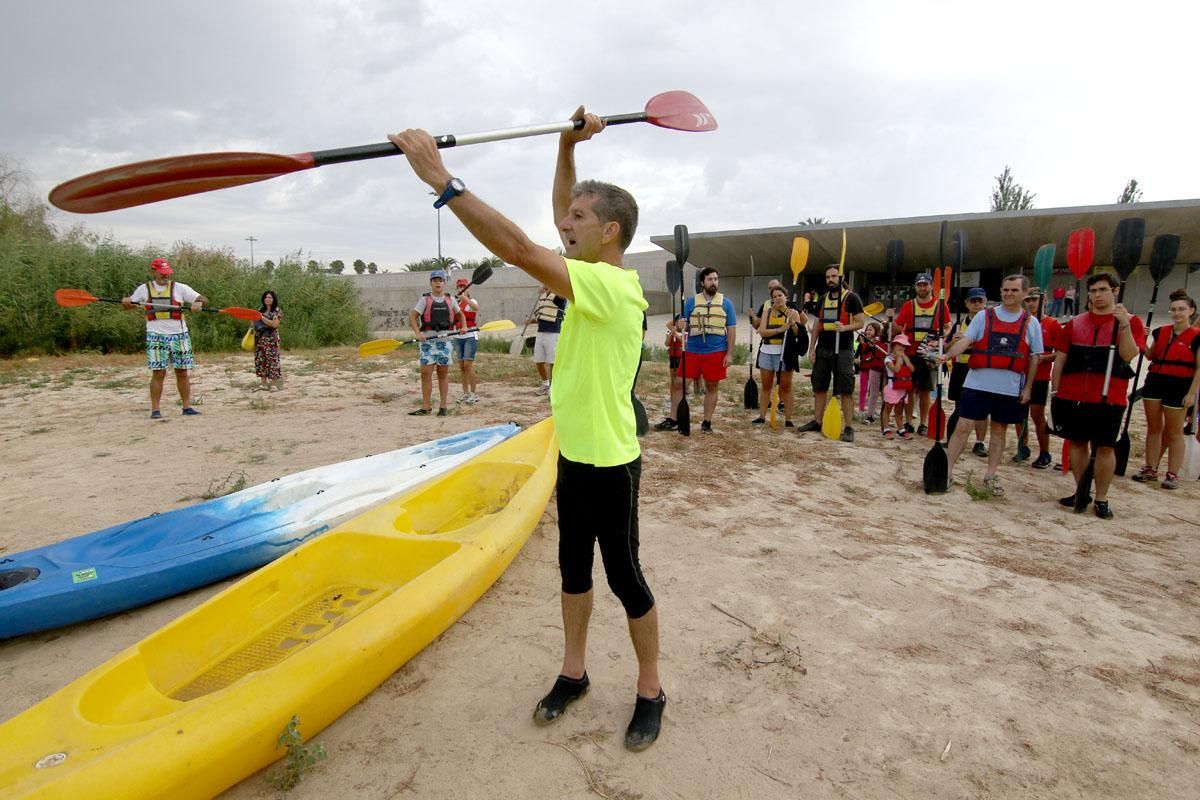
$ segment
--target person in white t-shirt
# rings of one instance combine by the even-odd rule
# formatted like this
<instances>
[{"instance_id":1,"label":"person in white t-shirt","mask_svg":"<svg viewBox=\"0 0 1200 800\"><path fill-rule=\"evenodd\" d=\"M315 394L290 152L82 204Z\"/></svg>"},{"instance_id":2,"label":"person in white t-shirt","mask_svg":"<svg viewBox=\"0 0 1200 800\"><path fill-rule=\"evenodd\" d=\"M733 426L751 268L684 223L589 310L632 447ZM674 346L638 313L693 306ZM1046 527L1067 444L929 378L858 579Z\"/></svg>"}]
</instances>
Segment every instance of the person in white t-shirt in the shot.
<instances>
[{"instance_id":1,"label":"person in white t-shirt","mask_svg":"<svg viewBox=\"0 0 1200 800\"><path fill-rule=\"evenodd\" d=\"M152 280L140 285L128 296L121 299L125 308L144 307L146 315L146 347L148 366L152 373L150 384L151 419L161 419L160 403L167 368L173 368L184 416L195 416L201 413L191 406L189 370L194 367L194 358L188 329L182 313L186 307L198 313L208 299L189 286L171 279L174 271L166 258L155 258L150 265Z\"/></svg>"}]
</instances>

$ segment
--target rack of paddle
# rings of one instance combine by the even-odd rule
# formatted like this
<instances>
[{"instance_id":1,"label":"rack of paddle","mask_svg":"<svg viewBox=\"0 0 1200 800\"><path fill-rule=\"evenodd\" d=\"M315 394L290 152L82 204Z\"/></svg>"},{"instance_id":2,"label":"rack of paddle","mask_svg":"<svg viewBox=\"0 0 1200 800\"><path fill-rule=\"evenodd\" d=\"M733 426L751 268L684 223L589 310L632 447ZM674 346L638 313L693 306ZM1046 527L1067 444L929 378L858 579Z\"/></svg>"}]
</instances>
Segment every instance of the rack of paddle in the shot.
<instances>
[{"instance_id":1,"label":"rack of paddle","mask_svg":"<svg viewBox=\"0 0 1200 800\"><path fill-rule=\"evenodd\" d=\"M63 307L76 307L88 305L98 302L123 305L123 301L119 299L98 297L84 290L69 288L62 288L55 291L54 297L57 304ZM262 315L258 310L242 307L214 308L202 307L201 312L222 314L251 322L262 320ZM190 305L161 305L153 303L136 303L135 306L162 312L191 311Z\"/></svg>"},{"instance_id":2,"label":"rack of paddle","mask_svg":"<svg viewBox=\"0 0 1200 800\"><path fill-rule=\"evenodd\" d=\"M374 340L360 344L358 348L358 356L362 358L386 354L404 345L418 342L449 338L462 334L474 332L485 333L516 329L515 323L510 320L496 320L485 324L460 330L454 329L437 333L431 336L401 340L391 338Z\"/></svg>"},{"instance_id":3,"label":"rack of paddle","mask_svg":"<svg viewBox=\"0 0 1200 800\"><path fill-rule=\"evenodd\" d=\"M50 203L63 210L78 213L106 212L179 197L254 183L321 166L400 155L401 149L389 142L287 155L243 152L224 152L168 157L110 168L72 179L54 187L49 196ZM717 129L715 117L699 99L685 91L670 91L651 97L643 111L602 117L608 126L642 122L666 129L691 132L705 132ZM439 149L578 130L583 127L583 120L572 120L459 135L445 134L434 137Z\"/></svg>"}]
</instances>

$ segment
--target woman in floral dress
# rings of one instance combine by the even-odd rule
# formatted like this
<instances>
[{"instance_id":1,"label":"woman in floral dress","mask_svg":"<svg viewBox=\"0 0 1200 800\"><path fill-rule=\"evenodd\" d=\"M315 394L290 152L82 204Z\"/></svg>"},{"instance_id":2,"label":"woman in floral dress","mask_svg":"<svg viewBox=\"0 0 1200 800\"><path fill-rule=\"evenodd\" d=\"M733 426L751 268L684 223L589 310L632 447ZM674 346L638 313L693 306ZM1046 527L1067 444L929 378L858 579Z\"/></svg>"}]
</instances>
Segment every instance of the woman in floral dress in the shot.
<instances>
[{"instance_id":1,"label":"woman in floral dress","mask_svg":"<svg viewBox=\"0 0 1200 800\"><path fill-rule=\"evenodd\" d=\"M255 356L255 371L261 382L258 389L264 391L275 391L280 388L282 377L280 361L280 343L278 329L282 319L282 310L274 291L268 290L262 294L260 310L263 320L254 322Z\"/></svg>"}]
</instances>

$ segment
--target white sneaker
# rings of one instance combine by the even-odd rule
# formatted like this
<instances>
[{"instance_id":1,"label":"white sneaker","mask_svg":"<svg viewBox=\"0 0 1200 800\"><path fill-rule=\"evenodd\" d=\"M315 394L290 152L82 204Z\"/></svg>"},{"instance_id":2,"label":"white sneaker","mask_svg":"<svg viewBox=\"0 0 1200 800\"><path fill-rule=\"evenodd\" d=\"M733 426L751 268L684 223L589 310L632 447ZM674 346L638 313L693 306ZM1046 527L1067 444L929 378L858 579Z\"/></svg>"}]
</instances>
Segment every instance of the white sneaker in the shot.
<instances>
[{"instance_id":1,"label":"white sneaker","mask_svg":"<svg viewBox=\"0 0 1200 800\"><path fill-rule=\"evenodd\" d=\"M535 392L540 395L545 395L549 394L550 388L550 384L547 382L542 383Z\"/></svg>"},{"instance_id":2,"label":"white sneaker","mask_svg":"<svg viewBox=\"0 0 1200 800\"><path fill-rule=\"evenodd\" d=\"M478 402L478 397L474 392L466 394L464 401L466 404L473 405Z\"/></svg>"}]
</instances>

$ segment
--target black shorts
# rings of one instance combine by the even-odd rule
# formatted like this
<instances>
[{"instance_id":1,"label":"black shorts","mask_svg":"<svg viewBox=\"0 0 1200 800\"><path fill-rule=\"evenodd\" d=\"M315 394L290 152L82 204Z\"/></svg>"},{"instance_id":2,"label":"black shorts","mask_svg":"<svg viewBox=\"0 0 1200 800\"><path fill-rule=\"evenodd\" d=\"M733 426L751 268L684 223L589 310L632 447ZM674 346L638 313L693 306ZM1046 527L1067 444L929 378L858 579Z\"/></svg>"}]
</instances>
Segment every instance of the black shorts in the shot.
<instances>
[{"instance_id":1,"label":"black shorts","mask_svg":"<svg viewBox=\"0 0 1200 800\"><path fill-rule=\"evenodd\" d=\"M1181 377L1151 373L1147 377L1141 391L1142 399L1159 400L1164 407L1181 410L1184 406L1184 398L1191 386L1192 379Z\"/></svg>"},{"instance_id":2,"label":"black shorts","mask_svg":"<svg viewBox=\"0 0 1200 800\"><path fill-rule=\"evenodd\" d=\"M1054 433L1072 442L1086 442L1101 447L1113 447L1119 437L1125 406L1102 403L1089 403L1064 399L1056 396L1051 400L1051 413Z\"/></svg>"},{"instance_id":3,"label":"black shorts","mask_svg":"<svg viewBox=\"0 0 1200 800\"><path fill-rule=\"evenodd\" d=\"M1045 406L1047 402L1049 386L1049 380L1035 380L1032 385L1031 394L1029 405L1036 405Z\"/></svg>"},{"instance_id":4,"label":"black shorts","mask_svg":"<svg viewBox=\"0 0 1200 800\"><path fill-rule=\"evenodd\" d=\"M669 356L669 367L671 372L674 373L678 371L680 364L681 357L677 356Z\"/></svg>"},{"instance_id":5,"label":"black shorts","mask_svg":"<svg viewBox=\"0 0 1200 800\"><path fill-rule=\"evenodd\" d=\"M1018 397L963 387L961 398L956 408L963 420L978 421L988 419L995 423L1008 424L1016 424L1022 422L1026 415L1026 407L1020 403Z\"/></svg>"},{"instance_id":6,"label":"black shorts","mask_svg":"<svg viewBox=\"0 0 1200 800\"><path fill-rule=\"evenodd\" d=\"M558 461L557 502L559 521L559 561L563 594L582 594L591 591L595 544L598 540L608 583L631 619L641 618L654 607L654 599L641 571L639 561L638 503L641 467L641 457L627 464L611 467L599 467L567 460L560 454Z\"/></svg>"},{"instance_id":7,"label":"black shorts","mask_svg":"<svg viewBox=\"0 0 1200 800\"><path fill-rule=\"evenodd\" d=\"M947 392L947 396L949 400L956 402L960 399L964 383L968 373L969 369L966 363L955 362L952 367Z\"/></svg>"},{"instance_id":8,"label":"black shorts","mask_svg":"<svg viewBox=\"0 0 1200 800\"><path fill-rule=\"evenodd\" d=\"M853 351L844 349L839 351L837 357L836 379L834 379L834 353L818 348L815 357L812 375L812 386L814 392L828 392L832 379L834 384L833 393L837 396L853 395L854 388Z\"/></svg>"},{"instance_id":9,"label":"black shorts","mask_svg":"<svg viewBox=\"0 0 1200 800\"><path fill-rule=\"evenodd\" d=\"M917 391L930 391L933 387L933 377L929 362L919 354L910 355L910 359L913 365L913 377L914 389Z\"/></svg>"}]
</instances>

